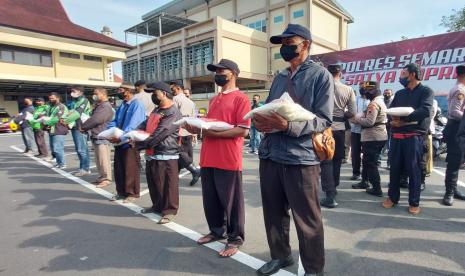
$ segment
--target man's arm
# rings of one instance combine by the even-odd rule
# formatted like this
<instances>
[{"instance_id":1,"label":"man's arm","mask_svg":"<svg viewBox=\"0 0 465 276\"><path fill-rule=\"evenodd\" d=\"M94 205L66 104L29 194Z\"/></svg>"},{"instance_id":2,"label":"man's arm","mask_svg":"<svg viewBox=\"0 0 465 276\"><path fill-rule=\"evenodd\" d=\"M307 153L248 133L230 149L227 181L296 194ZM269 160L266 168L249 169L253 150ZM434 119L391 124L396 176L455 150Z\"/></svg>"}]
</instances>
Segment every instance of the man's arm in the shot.
<instances>
[{"instance_id":1,"label":"man's arm","mask_svg":"<svg viewBox=\"0 0 465 276\"><path fill-rule=\"evenodd\" d=\"M112 106L107 105L105 106L101 106L102 110L98 112L94 112L94 113L86 122L82 123L81 128L81 129L86 131L96 127L99 125L103 124L111 119L113 115L113 111L111 107Z\"/></svg>"},{"instance_id":2,"label":"man's arm","mask_svg":"<svg viewBox=\"0 0 465 276\"><path fill-rule=\"evenodd\" d=\"M145 140L140 142L136 142L136 148L141 149L152 148L156 146L170 135L171 135L179 130L179 127L173 124L180 116L176 116L176 112L171 114L167 115L162 118L154 132Z\"/></svg>"},{"instance_id":3,"label":"man's arm","mask_svg":"<svg viewBox=\"0 0 465 276\"><path fill-rule=\"evenodd\" d=\"M297 122L289 122L288 128L286 134L292 137L299 137L305 135L310 135L317 132L322 132L331 125L332 121L334 98L334 82L329 72L322 72L314 88L314 91L308 91L308 93L315 93L315 95L311 111L316 115L315 119L307 121Z\"/></svg>"}]
</instances>

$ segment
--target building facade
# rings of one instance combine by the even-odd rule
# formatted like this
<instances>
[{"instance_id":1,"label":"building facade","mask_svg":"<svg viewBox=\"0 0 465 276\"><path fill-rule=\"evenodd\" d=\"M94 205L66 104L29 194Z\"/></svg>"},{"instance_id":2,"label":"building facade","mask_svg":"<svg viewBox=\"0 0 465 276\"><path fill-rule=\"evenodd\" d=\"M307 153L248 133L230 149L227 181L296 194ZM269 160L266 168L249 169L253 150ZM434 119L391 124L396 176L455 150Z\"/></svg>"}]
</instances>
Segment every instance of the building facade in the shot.
<instances>
[{"instance_id":1,"label":"building facade","mask_svg":"<svg viewBox=\"0 0 465 276\"><path fill-rule=\"evenodd\" d=\"M211 75L206 69L206 64L228 58L236 61L241 69L239 84L241 89L268 89L274 75L286 66L279 53L279 47L269 43L270 36L282 33L288 23L297 23L308 27L313 34L312 54L322 53L346 49L348 24L353 22L352 16L333 0L262 0L258 1L242 0L213 0L209 1L199 0L174 0L142 16L143 22L126 30L126 38L135 38L136 47L126 52L128 58L123 63L123 79L130 81L141 79L148 81L159 80L166 81L181 80L196 93L211 93L215 91Z\"/></svg>"},{"instance_id":2,"label":"building facade","mask_svg":"<svg viewBox=\"0 0 465 276\"><path fill-rule=\"evenodd\" d=\"M87 29L73 23L69 19L59 0L16 1L12 0L0 0L0 108L4 108L10 113L15 114L18 110L18 103L25 97L45 96L52 91L61 93L65 95L71 85L82 85L90 92L91 88L98 86L113 88L119 85L108 75L108 65L116 61L126 59L125 51L130 48L127 44L117 41L102 34Z\"/></svg>"}]
</instances>

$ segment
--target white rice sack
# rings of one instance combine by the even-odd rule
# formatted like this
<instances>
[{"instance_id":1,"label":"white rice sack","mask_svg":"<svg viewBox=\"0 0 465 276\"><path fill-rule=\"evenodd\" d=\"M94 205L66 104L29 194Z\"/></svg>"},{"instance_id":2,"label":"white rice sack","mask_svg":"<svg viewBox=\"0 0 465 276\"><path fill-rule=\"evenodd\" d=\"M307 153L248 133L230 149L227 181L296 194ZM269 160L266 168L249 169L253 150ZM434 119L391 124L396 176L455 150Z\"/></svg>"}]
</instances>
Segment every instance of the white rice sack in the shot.
<instances>
[{"instance_id":1,"label":"white rice sack","mask_svg":"<svg viewBox=\"0 0 465 276\"><path fill-rule=\"evenodd\" d=\"M84 113L82 113L80 117L82 123L85 123L90 117L90 116Z\"/></svg>"},{"instance_id":2,"label":"white rice sack","mask_svg":"<svg viewBox=\"0 0 465 276\"><path fill-rule=\"evenodd\" d=\"M44 116L42 117L40 117L37 121L41 123L47 123L51 118L52 117Z\"/></svg>"},{"instance_id":3,"label":"white rice sack","mask_svg":"<svg viewBox=\"0 0 465 276\"><path fill-rule=\"evenodd\" d=\"M393 107L395 108L391 108L387 109L386 113L391 116L397 116L402 117L407 116L414 112L414 109L411 107Z\"/></svg>"},{"instance_id":4,"label":"white rice sack","mask_svg":"<svg viewBox=\"0 0 465 276\"><path fill-rule=\"evenodd\" d=\"M313 113L307 110L300 105L294 102L286 91L279 99L274 100L269 103L262 106L254 109L247 113L244 117L245 120L252 118L256 112L257 113L265 115L270 115L273 111L277 113L283 117L288 121L305 121L312 120L316 117Z\"/></svg>"},{"instance_id":5,"label":"white rice sack","mask_svg":"<svg viewBox=\"0 0 465 276\"><path fill-rule=\"evenodd\" d=\"M135 131L131 131L123 135L123 136L135 141L143 141L147 139L150 135L150 133L140 130L133 130Z\"/></svg>"},{"instance_id":6,"label":"white rice sack","mask_svg":"<svg viewBox=\"0 0 465 276\"><path fill-rule=\"evenodd\" d=\"M33 115L29 112L26 112L25 120L29 121L33 119Z\"/></svg>"},{"instance_id":7,"label":"white rice sack","mask_svg":"<svg viewBox=\"0 0 465 276\"><path fill-rule=\"evenodd\" d=\"M220 131L228 130L234 128L234 126L229 124L225 122L213 120L205 118L185 117L187 118L182 118L182 119L175 122L174 124L181 127L187 124L188 125L201 129Z\"/></svg>"},{"instance_id":8,"label":"white rice sack","mask_svg":"<svg viewBox=\"0 0 465 276\"><path fill-rule=\"evenodd\" d=\"M101 139L119 138L125 133L120 129L116 127L112 127L112 128L105 130L98 134L98 138Z\"/></svg>"}]
</instances>

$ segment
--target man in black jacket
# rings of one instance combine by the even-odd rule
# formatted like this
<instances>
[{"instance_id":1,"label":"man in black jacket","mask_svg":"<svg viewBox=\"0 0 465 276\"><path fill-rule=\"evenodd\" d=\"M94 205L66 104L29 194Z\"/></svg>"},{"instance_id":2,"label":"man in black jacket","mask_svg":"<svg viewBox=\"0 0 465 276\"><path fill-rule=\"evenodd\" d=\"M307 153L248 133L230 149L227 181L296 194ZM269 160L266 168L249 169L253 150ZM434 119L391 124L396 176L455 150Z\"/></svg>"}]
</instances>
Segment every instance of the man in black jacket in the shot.
<instances>
[{"instance_id":1,"label":"man in black jacket","mask_svg":"<svg viewBox=\"0 0 465 276\"><path fill-rule=\"evenodd\" d=\"M391 127L392 134L389 154L391 163L388 197L383 203L383 208L391 208L398 203L400 196L400 179L401 173L405 170L409 176L409 213L416 215L421 211L419 206L421 189L421 161L423 154L423 150L424 136L429 129L430 121L430 116L433 103L433 91L428 87L423 85L420 81L421 70L419 65L412 63L405 66L401 72L399 81L405 88L396 93L390 107L411 107L415 110L410 115L401 117L392 116Z\"/></svg>"},{"instance_id":2,"label":"man in black jacket","mask_svg":"<svg viewBox=\"0 0 465 276\"><path fill-rule=\"evenodd\" d=\"M105 139L99 139L98 134L106 129L109 122L113 119L114 111L108 100L107 90L103 88L95 88L93 94L94 107L90 118L86 121L82 123L80 131L84 132L91 131L91 139L95 154L95 160L97 168L99 174L97 179L91 183L97 184L98 189L109 185L112 180L111 159L111 153L110 142Z\"/></svg>"},{"instance_id":3,"label":"man in black jacket","mask_svg":"<svg viewBox=\"0 0 465 276\"><path fill-rule=\"evenodd\" d=\"M147 86L146 90L153 92L152 97L152 101L157 107L150 115L147 120L137 128L143 130L151 134L146 140L135 143L138 150L146 149L146 174L148 187L153 206L146 208L141 213L155 212L163 215L158 224L164 224L170 222L177 213L179 205L179 181L178 170L179 148L179 127L172 124L182 118L181 114L173 102L173 95L169 85L162 82L155 82Z\"/></svg>"}]
</instances>

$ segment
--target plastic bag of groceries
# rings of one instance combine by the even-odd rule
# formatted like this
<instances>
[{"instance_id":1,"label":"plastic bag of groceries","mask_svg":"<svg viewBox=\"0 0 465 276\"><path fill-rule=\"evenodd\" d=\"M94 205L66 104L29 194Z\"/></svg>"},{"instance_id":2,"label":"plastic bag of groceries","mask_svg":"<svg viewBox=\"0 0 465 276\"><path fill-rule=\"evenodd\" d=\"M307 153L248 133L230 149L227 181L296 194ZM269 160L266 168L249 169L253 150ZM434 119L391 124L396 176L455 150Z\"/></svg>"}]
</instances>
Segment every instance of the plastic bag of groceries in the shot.
<instances>
[{"instance_id":1,"label":"plastic bag of groceries","mask_svg":"<svg viewBox=\"0 0 465 276\"><path fill-rule=\"evenodd\" d=\"M211 119L205 118L186 117L174 122L175 123L173 124L181 127L187 124L188 125L201 129L206 130L222 131L227 130L234 128L234 126L224 122Z\"/></svg>"},{"instance_id":2,"label":"plastic bag of groceries","mask_svg":"<svg viewBox=\"0 0 465 276\"><path fill-rule=\"evenodd\" d=\"M65 124L71 124L73 123L80 118L80 114L79 112L75 110L71 110L68 114L62 117L64 121Z\"/></svg>"},{"instance_id":3,"label":"plastic bag of groceries","mask_svg":"<svg viewBox=\"0 0 465 276\"><path fill-rule=\"evenodd\" d=\"M407 116L414 112L414 109L411 107L395 107L387 109L386 113L391 116L395 116L402 117Z\"/></svg>"},{"instance_id":4,"label":"plastic bag of groceries","mask_svg":"<svg viewBox=\"0 0 465 276\"><path fill-rule=\"evenodd\" d=\"M147 139L150 135L150 133L140 130L133 130L135 131L131 131L123 135L123 136L135 141L143 141Z\"/></svg>"},{"instance_id":5,"label":"plastic bag of groceries","mask_svg":"<svg viewBox=\"0 0 465 276\"><path fill-rule=\"evenodd\" d=\"M101 139L119 138L125 133L120 129L116 127L113 127L109 129L103 131L98 134L98 138Z\"/></svg>"},{"instance_id":6,"label":"plastic bag of groceries","mask_svg":"<svg viewBox=\"0 0 465 276\"><path fill-rule=\"evenodd\" d=\"M307 110L300 105L294 102L286 91L279 99L276 99L260 107L254 109L247 113L244 117L244 119L249 119L253 117L255 113L266 115L276 112L283 117L288 121L305 121L312 120L316 117L313 113Z\"/></svg>"}]
</instances>

